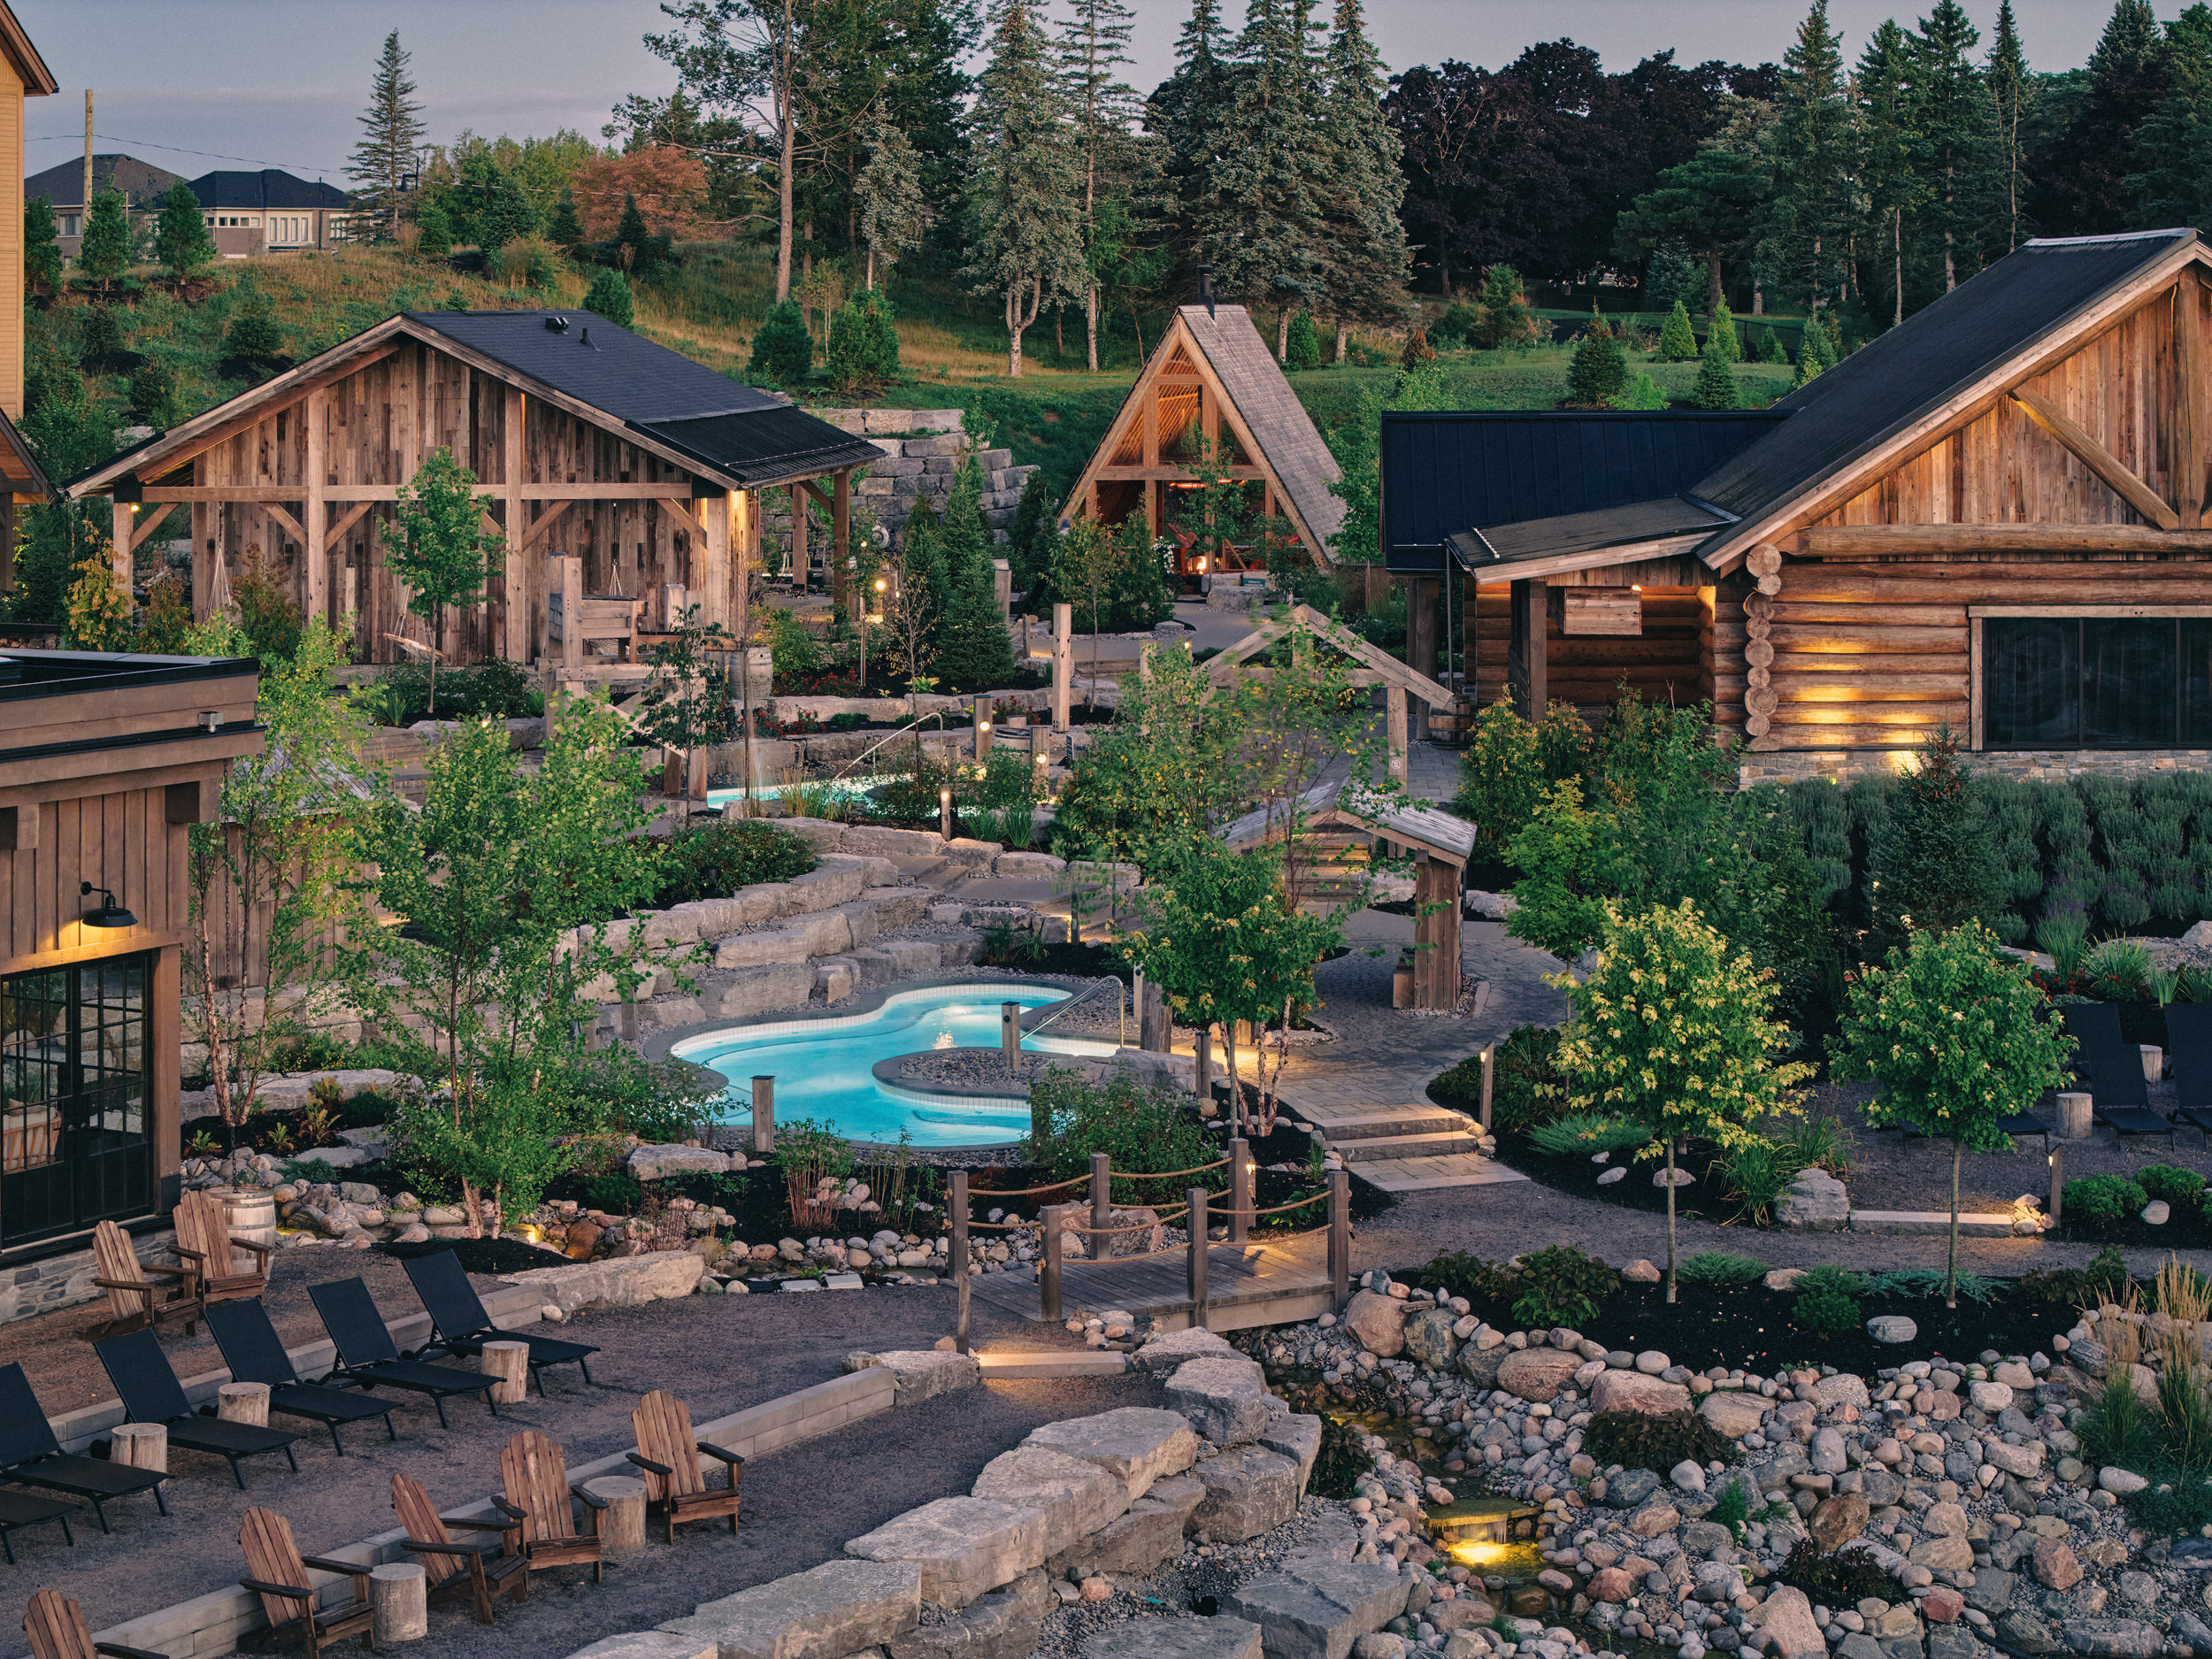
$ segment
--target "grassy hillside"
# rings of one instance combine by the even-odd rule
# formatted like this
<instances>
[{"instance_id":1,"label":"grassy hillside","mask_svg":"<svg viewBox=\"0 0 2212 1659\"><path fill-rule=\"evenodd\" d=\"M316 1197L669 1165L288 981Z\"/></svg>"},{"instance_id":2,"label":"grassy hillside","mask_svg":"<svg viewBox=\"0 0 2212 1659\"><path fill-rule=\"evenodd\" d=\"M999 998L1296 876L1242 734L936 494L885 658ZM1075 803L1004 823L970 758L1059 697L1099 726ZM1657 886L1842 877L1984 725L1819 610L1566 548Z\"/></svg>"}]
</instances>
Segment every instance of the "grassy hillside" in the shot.
<instances>
[{"instance_id":1,"label":"grassy hillside","mask_svg":"<svg viewBox=\"0 0 2212 1659\"><path fill-rule=\"evenodd\" d=\"M517 288L386 250L347 249L221 268L208 297L188 304L147 280L125 306L127 352L87 374L103 404L126 423L131 367L146 354L164 357L174 371L184 412L196 412L249 388L254 377L224 355L224 334L249 280L270 297L294 360L319 352L401 310L580 304L587 275L564 270L553 292ZM1106 373L1085 373L1081 319L1072 316L1056 351L1049 320L1029 331L1023 380L1006 380L1004 328L989 303L941 282L895 284L906 380L874 401L889 408L959 408L1025 464L1040 465L1056 494L1068 489L1125 398L1138 361L1134 327L1125 314L1107 334ZM636 326L643 334L733 377L743 377L752 335L772 297L772 264L762 248L690 249L680 269L640 287ZM1550 408L1563 397L1571 349L1552 346L1523 351L1448 353L1446 373L1463 408ZM1357 415L1364 391L1387 391L1394 368L1347 366L1291 373L1290 382L1324 434ZM78 347L88 307L77 295L30 312L30 354ZM1737 373L1747 403L1761 405L1789 389L1786 365L1741 365ZM1698 365L1640 363L1672 397L1687 398ZM824 384L807 388L804 401L821 405L847 402ZM1146 343L1156 342L1164 315L1141 317Z\"/></svg>"}]
</instances>

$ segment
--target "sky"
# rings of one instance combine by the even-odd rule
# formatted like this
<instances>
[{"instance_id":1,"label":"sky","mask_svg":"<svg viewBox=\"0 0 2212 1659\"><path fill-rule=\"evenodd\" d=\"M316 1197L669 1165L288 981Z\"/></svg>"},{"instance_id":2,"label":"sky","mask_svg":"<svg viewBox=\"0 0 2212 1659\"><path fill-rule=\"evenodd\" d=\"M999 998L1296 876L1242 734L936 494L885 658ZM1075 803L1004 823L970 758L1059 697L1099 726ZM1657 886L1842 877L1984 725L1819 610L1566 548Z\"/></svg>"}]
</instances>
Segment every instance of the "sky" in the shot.
<instances>
[{"instance_id":1,"label":"sky","mask_svg":"<svg viewBox=\"0 0 2212 1659\"><path fill-rule=\"evenodd\" d=\"M396 27L410 51L431 141L444 142L463 130L523 136L572 127L595 140L613 104L626 93L665 94L674 79L641 38L665 23L655 0L11 0L63 90L27 105L27 172L81 157L84 91L94 88L96 150L126 152L190 178L212 169L269 165L342 183L373 66L387 31ZM1496 67L1532 42L1567 36L1597 50L1608 69L1625 69L1644 55L1672 46L1679 62L1778 60L1806 7L1795 0L1365 0L1373 39L1393 70L1451 58ZM2042 70L2083 65L2110 9L2107 0L2014 0L2031 63ZM1189 0L1128 0L1136 14L1131 84L1147 90L1167 74ZM1909 23L1922 0L1831 0L1831 16L1855 58L1870 28L1890 14ZM1997 0L1965 0L1985 32ZM2160 14L2172 16L2180 0L2159 0Z\"/></svg>"}]
</instances>

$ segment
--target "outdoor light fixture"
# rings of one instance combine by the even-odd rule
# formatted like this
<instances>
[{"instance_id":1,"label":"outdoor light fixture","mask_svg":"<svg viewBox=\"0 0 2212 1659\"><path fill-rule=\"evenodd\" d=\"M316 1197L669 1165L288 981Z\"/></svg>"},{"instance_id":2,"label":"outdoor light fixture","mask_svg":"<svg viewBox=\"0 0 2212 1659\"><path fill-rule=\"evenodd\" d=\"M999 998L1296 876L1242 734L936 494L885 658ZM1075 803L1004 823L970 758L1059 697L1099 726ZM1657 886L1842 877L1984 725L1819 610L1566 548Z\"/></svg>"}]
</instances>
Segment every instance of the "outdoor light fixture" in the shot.
<instances>
[{"instance_id":1,"label":"outdoor light fixture","mask_svg":"<svg viewBox=\"0 0 2212 1659\"><path fill-rule=\"evenodd\" d=\"M204 733L211 734L219 732L223 723L219 710L202 710L199 715L199 727Z\"/></svg>"},{"instance_id":2,"label":"outdoor light fixture","mask_svg":"<svg viewBox=\"0 0 2212 1659\"><path fill-rule=\"evenodd\" d=\"M85 881L81 883L81 895L88 896L97 891L105 902L100 907L86 911L81 918L81 925L85 933L96 943L105 935L127 933L139 926L138 920L131 911L117 903L111 891Z\"/></svg>"}]
</instances>

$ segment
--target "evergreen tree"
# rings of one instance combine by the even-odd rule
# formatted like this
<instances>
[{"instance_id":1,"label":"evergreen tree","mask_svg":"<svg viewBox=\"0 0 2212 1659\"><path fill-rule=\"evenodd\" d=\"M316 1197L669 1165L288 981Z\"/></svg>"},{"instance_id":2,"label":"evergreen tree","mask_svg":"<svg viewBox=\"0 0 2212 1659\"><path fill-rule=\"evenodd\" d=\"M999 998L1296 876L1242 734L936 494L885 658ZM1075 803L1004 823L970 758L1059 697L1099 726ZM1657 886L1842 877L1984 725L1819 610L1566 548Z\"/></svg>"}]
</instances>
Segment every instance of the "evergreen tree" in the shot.
<instances>
[{"instance_id":1,"label":"evergreen tree","mask_svg":"<svg viewBox=\"0 0 2212 1659\"><path fill-rule=\"evenodd\" d=\"M2169 90L2140 123L2135 145L2143 170L2128 177L2127 186L2139 204L2135 223L2153 225L2195 223L2212 202L2212 181L2206 170L2212 158L2212 9L2200 4L2187 8L2167 27L2164 62Z\"/></svg>"},{"instance_id":2,"label":"evergreen tree","mask_svg":"<svg viewBox=\"0 0 2212 1659\"><path fill-rule=\"evenodd\" d=\"M1168 589L1163 561L1143 513L1133 513L1125 520L1115 534L1122 554L1116 565L1109 590L1110 625L1118 631L1147 631L1172 615L1172 599Z\"/></svg>"},{"instance_id":3,"label":"evergreen tree","mask_svg":"<svg viewBox=\"0 0 2212 1659\"><path fill-rule=\"evenodd\" d=\"M412 97L418 88L409 73L411 55L401 49L396 28L388 34L373 78L370 104L357 120L364 131L354 150L347 173L358 184L355 201L372 221L382 221L388 239L396 239L401 201L399 186L403 176L413 171L426 130L420 118L421 105Z\"/></svg>"},{"instance_id":4,"label":"evergreen tree","mask_svg":"<svg viewBox=\"0 0 2212 1659\"><path fill-rule=\"evenodd\" d=\"M2166 47L2150 0L2115 0L2113 12L2087 65L2087 90L2068 119L2037 147L2030 161L2035 184L2033 218L2045 234L2061 235L2101 234L2127 228L2131 195L2125 185L2128 174L2139 173L2138 130L2165 97L2170 88Z\"/></svg>"},{"instance_id":5,"label":"evergreen tree","mask_svg":"<svg viewBox=\"0 0 2212 1659\"><path fill-rule=\"evenodd\" d=\"M206 267L216 255L198 200L180 179L162 196L155 246L156 257L170 269L173 279L180 283Z\"/></svg>"},{"instance_id":6,"label":"evergreen tree","mask_svg":"<svg viewBox=\"0 0 2212 1659\"><path fill-rule=\"evenodd\" d=\"M1732 314L1724 303L1714 316L1709 334L1708 351L1718 347L1724 361L1732 364L1743 360L1743 352Z\"/></svg>"},{"instance_id":7,"label":"evergreen tree","mask_svg":"<svg viewBox=\"0 0 2212 1659\"><path fill-rule=\"evenodd\" d=\"M1861 180L1873 224L1872 240L1886 251L1893 293L1893 323L1901 323L1905 310L1905 219L1922 202L1927 186L1921 169L1925 151L1917 119L1913 42L1892 19L1878 27L1859 62L1856 78L1861 127Z\"/></svg>"},{"instance_id":8,"label":"evergreen tree","mask_svg":"<svg viewBox=\"0 0 2212 1659\"><path fill-rule=\"evenodd\" d=\"M1686 302L1694 293L1699 273L1684 243L1678 237L1670 235L1653 247L1646 262L1643 286L1644 308L1663 310L1671 307L1678 298Z\"/></svg>"},{"instance_id":9,"label":"evergreen tree","mask_svg":"<svg viewBox=\"0 0 2212 1659\"><path fill-rule=\"evenodd\" d=\"M1988 181L1989 148L1988 106L1979 72L1969 55L1980 38L1957 0L1938 0L1912 41L1916 97L1916 124L1924 150L1928 173L1930 227L1941 236L1945 292L1955 288L1962 263L1970 275L1979 264L1978 236Z\"/></svg>"},{"instance_id":10,"label":"evergreen tree","mask_svg":"<svg viewBox=\"0 0 2212 1659\"><path fill-rule=\"evenodd\" d=\"M1844 277L1854 209L1853 113L1839 42L1829 22L1827 0L1815 0L1786 55L1774 138L1776 195L1770 210L1770 242L1776 265L1786 273L1793 298L1816 308L1838 292Z\"/></svg>"},{"instance_id":11,"label":"evergreen tree","mask_svg":"<svg viewBox=\"0 0 2212 1659\"><path fill-rule=\"evenodd\" d=\"M943 549L940 518L926 495L919 498L901 532L901 583L927 595L924 606L926 616L942 619L951 594Z\"/></svg>"},{"instance_id":12,"label":"evergreen tree","mask_svg":"<svg viewBox=\"0 0 2212 1659\"><path fill-rule=\"evenodd\" d=\"M1691 319L1683 300L1678 297L1662 329L1656 353L1663 362L1681 362L1694 360L1700 355Z\"/></svg>"},{"instance_id":13,"label":"evergreen tree","mask_svg":"<svg viewBox=\"0 0 2212 1659\"><path fill-rule=\"evenodd\" d=\"M619 271L602 267L595 274L584 297L583 309L610 322L626 328L632 325L634 318L634 297L627 280Z\"/></svg>"},{"instance_id":14,"label":"evergreen tree","mask_svg":"<svg viewBox=\"0 0 2212 1659\"><path fill-rule=\"evenodd\" d=\"M1975 920L1989 923L2003 901L2004 880L1991 819L1973 793L1956 733L1940 726L1920 753L1919 764L1899 779L1886 822L1875 835L1869 862L1869 877L1878 885L1870 906L1878 940L1901 943L1914 929L1941 933Z\"/></svg>"},{"instance_id":15,"label":"evergreen tree","mask_svg":"<svg viewBox=\"0 0 2212 1659\"><path fill-rule=\"evenodd\" d=\"M1232 100L1215 132L1215 156L1198 230L1224 292L1252 307L1271 305L1277 310L1276 356L1285 353L1290 313L1297 305L1319 303L1326 296L1320 250L1331 156L1323 134L1319 76L1310 44L1312 0L1248 0Z\"/></svg>"},{"instance_id":16,"label":"evergreen tree","mask_svg":"<svg viewBox=\"0 0 2212 1659\"><path fill-rule=\"evenodd\" d=\"M1285 360L1286 366L1303 370L1317 369L1321 366L1323 357L1318 331L1310 312L1302 310L1294 314L1289 326Z\"/></svg>"},{"instance_id":17,"label":"evergreen tree","mask_svg":"<svg viewBox=\"0 0 2212 1659\"><path fill-rule=\"evenodd\" d=\"M1701 366L1693 388L1691 402L1696 408L1710 410L1733 410L1741 406L1740 389L1732 366L1732 358L1725 350L1722 342L1717 338L1709 342L1701 356Z\"/></svg>"},{"instance_id":18,"label":"evergreen tree","mask_svg":"<svg viewBox=\"0 0 2212 1659\"><path fill-rule=\"evenodd\" d=\"M946 572L948 613L959 585L971 581L979 570L988 572L992 557L990 532L982 516L981 501L984 480L974 450L962 456L941 519L939 540Z\"/></svg>"},{"instance_id":19,"label":"evergreen tree","mask_svg":"<svg viewBox=\"0 0 2212 1659\"><path fill-rule=\"evenodd\" d=\"M1755 339L1755 361L1769 365L1784 365L1789 362L1788 353L1776 331L1770 327L1760 329Z\"/></svg>"},{"instance_id":20,"label":"evergreen tree","mask_svg":"<svg viewBox=\"0 0 2212 1659\"><path fill-rule=\"evenodd\" d=\"M803 385L811 372L814 345L798 302L787 300L772 307L753 337L748 368L749 376L789 388Z\"/></svg>"},{"instance_id":21,"label":"evergreen tree","mask_svg":"<svg viewBox=\"0 0 2212 1659\"><path fill-rule=\"evenodd\" d=\"M920 159L903 132L879 111L868 129L865 143L869 159L854 183L859 203L858 234L865 249L864 287L872 290L879 285L878 264L887 269L901 255L922 244L930 221Z\"/></svg>"},{"instance_id":22,"label":"evergreen tree","mask_svg":"<svg viewBox=\"0 0 2212 1659\"><path fill-rule=\"evenodd\" d=\"M1162 142L1165 155L1161 189L1171 218L1171 235L1179 254L1186 262L1202 262L1206 257L1198 230L1210 188L1217 133L1229 108L1232 78L1228 58L1229 41L1220 17L1219 0L1193 0L1192 12L1178 36L1175 71L1146 101L1145 127Z\"/></svg>"},{"instance_id":23,"label":"evergreen tree","mask_svg":"<svg viewBox=\"0 0 2212 1659\"><path fill-rule=\"evenodd\" d=\"M1566 402L1571 407L1607 408L1629 388L1626 356L1618 340L1608 333L1593 332L1586 334L1577 348L1570 366Z\"/></svg>"},{"instance_id":24,"label":"evergreen tree","mask_svg":"<svg viewBox=\"0 0 2212 1659\"><path fill-rule=\"evenodd\" d=\"M1029 472L1009 530L1008 554L1016 588L1027 595L1031 613L1039 615L1037 583L1041 571L1046 568L1049 560L1039 553L1039 543L1053 534L1053 501L1041 469Z\"/></svg>"},{"instance_id":25,"label":"evergreen tree","mask_svg":"<svg viewBox=\"0 0 2212 1659\"><path fill-rule=\"evenodd\" d=\"M1701 257L1706 267L1705 292L1701 300L1709 319L1722 304L1724 262L1739 258L1751 247L1759 213L1771 189L1770 172L1763 159L1727 149L1705 149L1660 174L1654 188L1637 197L1616 219L1615 247L1624 258L1649 250L1656 261L1660 250L1679 250ZM1663 281L1672 297L1685 301L1696 296L1687 283L1669 280Z\"/></svg>"},{"instance_id":26,"label":"evergreen tree","mask_svg":"<svg viewBox=\"0 0 2212 1659\"><path fill-rule=\"evenodd\" d=\"M61 285L62 260L57 245L58 226L48 198L41 196L29 199L25 209L25 265L27 290L39 295L57 292Z\"/></svg>"},{"instance_id":27,"label":"evergreen tree","mask_svg":"<svg viewBox=\"0 0 2212 1659\"><path fill-rule=\"evenodd\" d=\"M78 257L81 266L87 275L110 290L128 265L132 241L123 194L110 186L96 192L87 214Z\"/></svg>"},{"instance_id":28,"label":"evergreen tree","mask_svg":"<svg viewBox=\"0 0 2212 1659\"><path fill-rule=\"evenodd\" d=\"M226 355L258 368L264 368L283 354L284 336L275 317L274 308L251 276L239 285L237 303L228 324L225 338Z\"/></svg>"},{"instance_id":29,"label":"evergreen tree","mask_svg":"<svg viewBox=\"0 0 2212 1659\"><path fill-rule=\"evenodd\" d=\"M616 266L638 278L647 277L673 258L672 239L668 235L652 234L634 196L626 195L624 209L611 246Z\"/></svg>"},{"instance_id":30,"label":"evergreen tree","mask_svg":"<svg viewBox=\"0 0 2212 1659\"><path fill-rule=\"evenodd\" d=\"M1127 49L1133 27L1133 12L1118 0L1070 0L1071 14L1062 22L1059 46L1060 72L1081 176L1081 227L1083 258L1088 279L1084 287L1087 368L1097 373L1101 288L1102 242L1098 200L1112 175L1120 172L1136 105L1135 91L1116 77L1116 69L1131 62Z\"/></svg>"},{"instance_id":31,"label":"evergreen tree","mask_svg":"<svg viewBox=\"0 0 2212 1659\"><path fill-rule=\"evenodd\" d=\"M1669 399L1648 372L1639 373L1625 391L1611 400L1611 406L1622 410L1653 411L1669 408Z\"/></svg>"},{"instance_id":32,"label":"evergreen tree","mask_svg":"<svg viewBox=\"0 0 2212 1659\"><path fill-rule=\"evenodd\" d=\"M843 392L872 395L899 373L899 341L888 302L877 288L867 288L846 301L833 318L825 363L833 386Z\"/></svg>"},{"instance_id":33,"label":"evergreen tree","mask_svg":"<svg viewBox=\"0 0 2212 1659\"><path fill-rule=\"evenodd\" d=\"M177 421L180 412L175 373L166 358L149 354L132 376L129 390L129 406L133 417L142 422L165 430Z\"/></svg>"},{"instance_id":34,"label":"evergreen tree","mask_svg":"<svg viewBox=\"0 0 2212 1659\"><path fill-rule=\"evenodd\" d=\"M2001 241L2008 253L2016 250L2021 239L2026 138L2034 91L2011 0L2001 0L1985 82L1991 105L1997 181L1992 195L1993 219L1990 242Z\"/></svg>"},{"instance_id":35,"label":"evergreen tree","mask_svg":"<svg viewBox=\"0 0 2212 1659\"><path fill-rule=\"evenodd\" d=\"M572 189L564 188L547 223L546 238L566 253L574 254L586 240Z\"/></svg>"},{"instance_id":36,"label":"evergreen tree","mask_svg":"<svg viewBox=\"0 0 2212 1659\"><path fill-rule=\"evenodd\" d=\"M1032 0L996 0L992 27L993 56L979 81L977 99L970 117L975 182L969 202L971 259L964 270L974 292L1001 300L1009 343L1008 377L1022 375L1024 335L1047 303L1081 299L1090 276L1084 262L1079 162L1067 120L1063 90L1051 67L1049 47Z\"/></svg>"},{"instance_id":37,"label":"evergreen tree","mask_svg":"<svg viewBox=\"0 0 2212 1659\"><path fill-rule=\"evenodd\" d=\"M1533 345L1538 331L1537 320L1529 304L1521 275L1513 266L1501 263L1485 268L1475 307L1476 316L1469 338L1480 349L1515 349Z\"/></svg>"},{"instance_id":38,"label":"evergreen tree","mask_svg":"<svg viewBox=\"0 0 2212 1659\"><path fill-rule=\"evenodd\" d=\"M1338 0L1323 60L1322 124L1331 146L1322 199L1321 245L1325 259L1324 287L1336 318L1335 361L1345 361L1351 324L1394 322L1402 312L1411 255L1402 217L1405 183L1402 142L1382 106L1388 79L1380 58L1365 33L1362 0Z\"/></svg>"},{"instance_id":39,"label":"evergreen tree","mask_svg":"<svg viewBox=\"0 0 2212 1659\"><path fill-rule=\"evenodd\" d=\"M416 217L417 236L414 251L419 257L442 261L449 257L452 246L452 234L449 219L441 204L434 201L425 204L419 211Z\"/></svg>"}]
</instances>

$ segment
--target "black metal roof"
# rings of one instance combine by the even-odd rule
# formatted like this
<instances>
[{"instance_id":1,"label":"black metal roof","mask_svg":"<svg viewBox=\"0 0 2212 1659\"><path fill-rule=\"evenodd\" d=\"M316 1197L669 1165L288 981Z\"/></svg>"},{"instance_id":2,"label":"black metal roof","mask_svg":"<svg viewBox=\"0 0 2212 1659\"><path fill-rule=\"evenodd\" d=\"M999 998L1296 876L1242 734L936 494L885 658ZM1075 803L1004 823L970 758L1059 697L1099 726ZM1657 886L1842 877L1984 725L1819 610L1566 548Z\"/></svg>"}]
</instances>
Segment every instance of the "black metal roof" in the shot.
<instances>
[{"instance_id":1,"label":"black metal roof","mask_svg":"<svg viewBox=\"0 0 2212 1659\"><path fill-rule=\"evenodd\" d=\"M1770 411L1484 411L1385 412L1380 426L1381 536L1386 567L1409 573L1436 573L1444 568L1443 543L1460 532L1650 503L1683 493L1695 481L1771 431L1785 415Z\"/></svg>"},{"instance_id":2,"label":"black metal roof","mask_svg":"<svg viewBox=\"0 0 2212 1659\"><path fill-rule=\"evenodd\" d=\"M214 171L189 181L189 188L202 208L241 211L345 209L352 204L346 192L325 182L306 180L279 169L255 171Z\"/></svg>"},{"instance_id":3,"label":"black metal roof","mask_svg":"<svg viewBox=\"0 0 2212 1659\"><path fill-rule=\"evenodd\" d=\"M805 473L868 465L881 458L880 449L769 394L748 386L588 311L532 311L407 312L408 320L613 417L749 488Z\"/></svg>"},{"instance_id":4,"label":"black metal roof","mask_svg":"<svg viewBox=\"0 0 2212 1659\"><path fill-rule=\"evenodd\" d=\"M1689 493L1744 519L1757 517L1839 472L2039 340L2062 330L2077 313L2141 271L2198 239L2195 229L2179 228L2122 235L2032 241L1860 349L1773 407L1796 412L1778 428L1731 456L1692 485Z\"/></svg>"}]
</instances>

